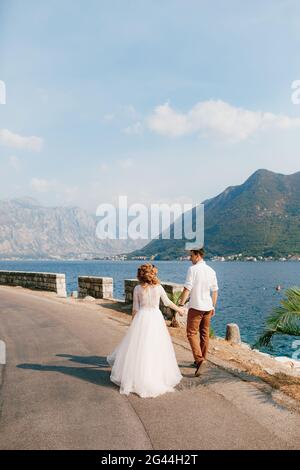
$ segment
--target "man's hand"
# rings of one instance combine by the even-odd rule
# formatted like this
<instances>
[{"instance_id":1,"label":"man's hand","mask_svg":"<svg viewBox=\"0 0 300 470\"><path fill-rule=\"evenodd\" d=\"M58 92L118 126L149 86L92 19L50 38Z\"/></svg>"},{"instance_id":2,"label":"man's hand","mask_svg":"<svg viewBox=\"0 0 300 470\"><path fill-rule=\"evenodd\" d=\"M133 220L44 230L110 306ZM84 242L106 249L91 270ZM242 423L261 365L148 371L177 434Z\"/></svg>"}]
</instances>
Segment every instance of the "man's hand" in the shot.
<instances>
[{"instance_id":1,"label":"man's hand","mask_svg":"<svg viewBox=\"0 0 300 470\"><path fill-rule=\"evenodd\" d=\"M184 315L186 312L186 308L182 307L180 307L180 310L179 308L178 312L180 316L184 316Z\"/></svg>"},{"instance_id":2,"label":"man's hand","mask_svg":"<svg viewBox=\"0 0 300 470\"><path fill-rule=\"evenodd\" d=\"M215 311L218 297L218 290L214 291L212 293L212 300L214 313L211 315L213 316L215 315Z\"/></svg>"},{"instance_id":3,"label":"man's hand","mask_svg":"<svg viewBox=\"0 0 300 470\"><path fill-rule=\"evenodd\" d=\"M215 307L214 307L211 312L211 317L215 316Z\"/></svg>"}]
</instances>

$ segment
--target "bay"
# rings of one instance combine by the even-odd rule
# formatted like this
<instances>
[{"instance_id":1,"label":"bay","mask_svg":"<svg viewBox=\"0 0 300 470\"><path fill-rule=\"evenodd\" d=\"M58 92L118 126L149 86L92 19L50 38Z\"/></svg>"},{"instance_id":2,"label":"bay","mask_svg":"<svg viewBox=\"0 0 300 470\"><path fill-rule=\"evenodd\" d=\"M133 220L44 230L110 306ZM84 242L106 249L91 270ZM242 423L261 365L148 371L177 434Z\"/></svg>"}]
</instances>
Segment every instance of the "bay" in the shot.
<instances>
[{"instance_id":1,"label":"bay","mask_svg":"<svg viewBox=\"0 0 300 470\"><path fill-rule=\"evenodd\" d=\"M237 323L241 331L242 340L251 344L255 342L264 326L265 320L274 306L278 305L286 288L293 286L300 286L300 262L287 262L271 261L267 262L208 262L217 272L219 284L219 299L216 314L213 320L213 328L216 335L224 337L227 323ZM68 294L77 289L77 279L79 275L108 276L114 278L114 297L123 298L123 291L124 279L135 278L137 269L142 261L108 261L104 260L84 261L71 261L41 260L39 261L0 261L0 269L5 270L51 272L64 273L66 277ZM190 265L190 261L155 261L161 281L183 283L187 270ZM272 354L291 356L295 351L292 343L300 337L278 336L275 340ZM281 285L282 289L279 293L275 290L277 285Z\"/></svg>"}]
</instances>

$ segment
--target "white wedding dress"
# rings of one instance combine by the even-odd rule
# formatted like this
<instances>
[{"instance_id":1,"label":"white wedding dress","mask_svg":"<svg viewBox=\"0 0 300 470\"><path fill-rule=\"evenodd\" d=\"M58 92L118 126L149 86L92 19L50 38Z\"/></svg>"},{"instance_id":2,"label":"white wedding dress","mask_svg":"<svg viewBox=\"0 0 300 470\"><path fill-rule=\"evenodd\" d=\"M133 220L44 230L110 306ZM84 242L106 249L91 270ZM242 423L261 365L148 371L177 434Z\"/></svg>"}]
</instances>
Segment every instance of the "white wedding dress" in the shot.
<instances>
[{"instance_id":1,"label":"white wedding dress","mask_svg":"<svg viewBox=\"0 0 300 470\"><path fill-rule=\"evenodd\" d=\"M169 392L173 392L175 386L181 381L182 376L178 366L172 342L159 305L161 298L165 306L174 306L161 285L147 286L138 285L134 288L133 297L133 310L137 311L128 330L123 339L111 355L107 356L107 361L112 367L110 380L119 386L121 394L135 393L142 397L154 397Z\"/></svg>"}]
</instances>

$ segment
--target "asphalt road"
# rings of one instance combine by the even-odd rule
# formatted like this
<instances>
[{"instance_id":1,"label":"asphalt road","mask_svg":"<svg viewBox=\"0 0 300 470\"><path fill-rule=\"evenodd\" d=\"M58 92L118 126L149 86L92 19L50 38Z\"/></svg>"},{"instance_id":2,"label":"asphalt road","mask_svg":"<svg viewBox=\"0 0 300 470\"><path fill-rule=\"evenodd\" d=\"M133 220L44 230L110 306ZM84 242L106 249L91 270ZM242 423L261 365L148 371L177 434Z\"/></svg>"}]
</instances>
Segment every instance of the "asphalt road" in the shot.
<instances>
[{"instance_id":1,"label":"asphalt road","mask_svg":"<svg viewBox=\"0 0 300 470\"><path fill-rule=\"evenodd\" d=\"M207 365L200 378L193 378L194 370L190 366L192 359L191 352L179 346L175 346L176 353L184 378L175 393L169 393L154 399L142 399L133 394L128 397L120 394L117 387L109 381L110 370L105 360L106 355L112 351L128 327L115 319L104 306L94 310L83 304L71 304L47 297L38 296L33 292L15 288L0 287L0 339L5 341L7 349L7 364L0 369L0 449L200 449L294 449L300 447L300 416L274 402L269 392L212 365Z\"/></svg>"}]
</instances>

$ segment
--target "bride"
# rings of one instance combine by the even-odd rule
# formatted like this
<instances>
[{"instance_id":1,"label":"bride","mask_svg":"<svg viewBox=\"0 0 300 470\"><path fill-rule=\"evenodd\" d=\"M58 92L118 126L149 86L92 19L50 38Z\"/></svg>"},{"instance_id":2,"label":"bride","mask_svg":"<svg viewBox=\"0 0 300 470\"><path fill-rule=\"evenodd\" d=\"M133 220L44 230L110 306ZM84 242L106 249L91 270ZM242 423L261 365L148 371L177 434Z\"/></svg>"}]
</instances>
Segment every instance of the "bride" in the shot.
<instances>
[{"instance_id":1,"label":"bride","mask_svg":"<svg viewBox=\"0 0 300 470\"><path fill-rule=\"evenodd\" d=\"M112 354L107 357L107 361L112 367L110 380L119 386L121 394L135 393L142 397L155 397L164 393L174 391L174 387L181 381L182 376L177 363L173 345L162 314L159 308L160 298L164 305L170 307L182 315L185 310L171 302L157 277L157 268L148 262L138 268L137 277L140 283L134 288L133 296L132 322L124 337Z\"/></svg>"}]
</instances>

